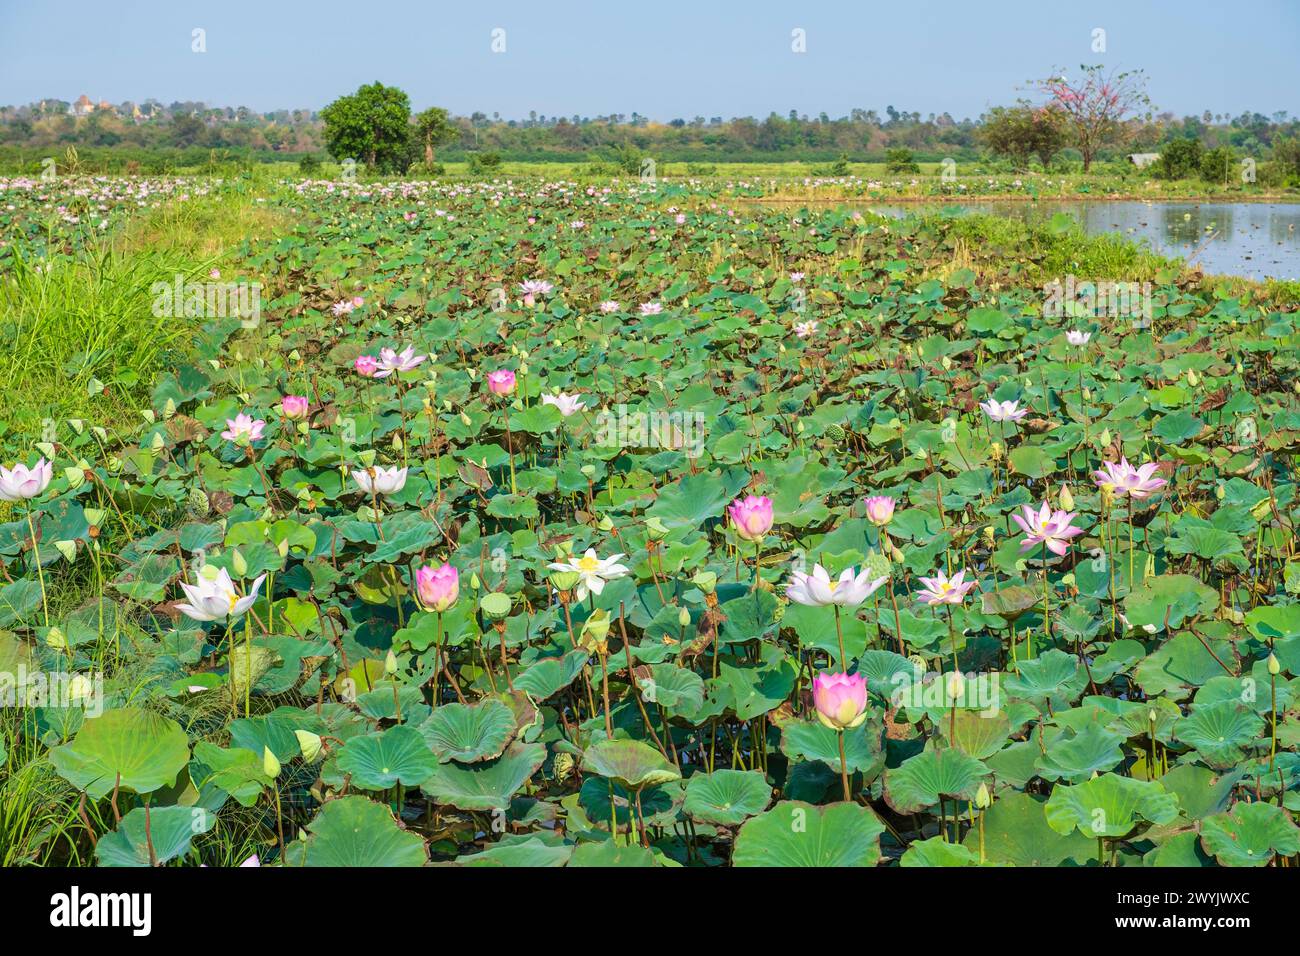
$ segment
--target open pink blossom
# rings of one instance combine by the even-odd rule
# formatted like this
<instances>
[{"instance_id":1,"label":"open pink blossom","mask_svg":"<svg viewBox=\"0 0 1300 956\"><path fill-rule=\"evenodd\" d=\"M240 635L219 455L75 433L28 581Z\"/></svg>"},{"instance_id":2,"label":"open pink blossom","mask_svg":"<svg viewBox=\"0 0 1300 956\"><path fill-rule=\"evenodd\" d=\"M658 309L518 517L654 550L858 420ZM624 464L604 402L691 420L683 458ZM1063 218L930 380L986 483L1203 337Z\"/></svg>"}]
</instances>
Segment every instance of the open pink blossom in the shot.
<instances>
[{"instance_id":1,"label":"open pink blossom","mask_svg":"<svg viewBox=\"0 0 1300 956\"><path fill-rule=\"evenodd\" d=\"M1023 505L1022 514L1013 514L1012 518L1026 534L1020 546L1021 553L1027 552L1041 545L1059 556L1067 554L1070 539L1083 533L1083 529L1071 524L1077 513L1058 510L1053 512L1045 501L1037 512L1031 505Z\"/></svg>"},{"instance_id":2,"label":"open pink blossom","mask_svg":"<svg viewBox=\"0 0 1300 956\"><path fill-rule=\"evenodd\" d=\"M939 572L933 578L923 577L919 578L925 586L917 595L921 602L930 605L946 604L951 605L961 604L967 595L976 585L975 581L965 581L965 569L949 578L944 572Z\"/></svg>"},{"instance_id":3,"label":"open pink blossom","mask_svg":"<svg viewBox=\"0 0 1300 956\"><path fill-rule=\"evenodd\" d=\"M375 377L378 367L378 362L375 357L368 355L362 355L355 360L354 365L355 371L360 375L368 378Z\"/></svg>"},{"instance_id":4,"label":"open pink blossom","mask_svg":"<svg viewBox=\"0 0 1300 956\"><path fill-rule=\"evenodd\" d=\"M250 444L262 437L266 421L259 419L253 419L249 414L240 413L233 419L227 419L227 429L221 433L221 437L237 444Z\"/></svg>"},{"instance_id":5,"label":"open pink blossom","mask_svg":"<svg viewBox=\"0 0 1300 956\"><path fill-rule=\"evenodd\" d=\"M1118 498L1127 495L1139 500L1146 498L1167 484L1165 479L1154 477L1159 467L1157 463L1146 463L1134 469L1123 456L1119 463L1104 462L1101 468L1093 473L1095 483L1101 488L1110 492Z\"/></svg>"},{"instance_id":6,"label":"open pink blossom","mask_svg":"<svg viewBox=\"0 0 1300 956\"><path fill-rule=\"evenodd\" d=\"M1028 409L1020 409L1017 401L1009 401L1001 402L994 400L979 403L979 407L984 410L991 420L998 422L1009 421L1017 421L1024 417L1028 414Z\"/></svg>"},{"instance_id":7,"label":"open pink blossom","mask_svg":"<svg viewBox=\"0 0 1300 956\"><path fill-rule=\"evenodd\" d=\"M385 378L396 372L408 371L417 367L425 361L426 355L416 355L412 346L407 346L400 353L391 348L381 348L374 378Z\"/></svg>"},{"instance_id":8,"label":"open pink blossom","mask_svg":"<svg viewBox=\"0 0 1300 956\"><path fill-rule=\"evenodd\" d=\"M19 462L11 469L0 466L0 500L8 501L29 500L41 494L50 483L52 476L52 465L43 456L31 469Z\"/></svg>"}]
</instances>

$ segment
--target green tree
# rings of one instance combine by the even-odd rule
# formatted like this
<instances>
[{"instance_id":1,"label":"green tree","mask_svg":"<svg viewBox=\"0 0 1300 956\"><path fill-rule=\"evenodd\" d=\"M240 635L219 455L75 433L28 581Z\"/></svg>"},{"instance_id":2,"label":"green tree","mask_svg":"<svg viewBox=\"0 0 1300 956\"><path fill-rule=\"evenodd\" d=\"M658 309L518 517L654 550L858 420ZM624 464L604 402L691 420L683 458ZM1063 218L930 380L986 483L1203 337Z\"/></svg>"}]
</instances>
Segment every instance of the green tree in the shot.
<instances>
[{"instance_id":1,"label":"green tree","mask_svg":"<svg viewBox=\"0 0 1300 956\"><path fill-rule=\"evenodd\" d=\"M1030 157L1037 156L1044 167L1048 166L1052 157L1065 145L1065 133L1061 115L1056 109L1038 108L1023 103L1013 107L995 107L984 117L979 137L994 153L1009 158L1017 170L1027 169Z\"/></svg>"},{"instance_id":2,"label":"green tree","mask_svg":"<svg viewBox=\"0 0 1300 956\"><path fill-rule=\"evenodd\" d=\"M404 171L410 160L410 108L408 94L395 87L387 87L377 82L359 88L355 94L342 96L326 106L320 114L324 124L324 138L327 149L336 160L351 158L364 160L368 167L385 172Z\"/></svg>"},{"instance_id":3,"label":"green tree","mask_svg":"<svg viewBox=\"0 0 1300 956\"><path fill-rule=\"evenodd\" d=\"M900 146L887 149L886 154L887 171L891 173L912 173L919 172L919 166L916 162L912 152L909 148Z\"/></svg>"},{"instance_id":4,"label":"green tree","mask_svg":"<svg viewBox=\"0 0 1300 956\"><path fill-rule=\"evenodd\" d=\"M1165 144L1161 152L1158 169L1160 177L1168 179L1186 179L1200 172L1203 148L1199 140L1191 138L1179 137Z\"/></svg>"},{"instance_id":5,"label":"green tree","mask_svg":"<svg viewBox=\"0 0 1300 956\"><path fill-rule=\"evenodd\" d=\"M431 107L418 114L415 119L415 134L422 147L425 165L431 167L434 163L434 152L437 147L453 141L459 137L459 129L450 121L447 109Z\"/></svg>"}]
</instances>

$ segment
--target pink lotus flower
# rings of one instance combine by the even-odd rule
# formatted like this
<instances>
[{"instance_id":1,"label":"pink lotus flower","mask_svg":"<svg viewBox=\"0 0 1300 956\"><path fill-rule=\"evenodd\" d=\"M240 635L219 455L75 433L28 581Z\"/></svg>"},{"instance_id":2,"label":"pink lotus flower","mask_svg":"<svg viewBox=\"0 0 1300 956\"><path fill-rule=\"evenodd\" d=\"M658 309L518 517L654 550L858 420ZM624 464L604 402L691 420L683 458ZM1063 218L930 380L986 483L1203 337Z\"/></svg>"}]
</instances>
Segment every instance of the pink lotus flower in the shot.
<instances>
[{"instance_id":1,"label":"pink lotus flower","mask_svg":"<svg viewBox=\"0 0 1300 956\"><path fill-rule=\"evenodd\" d=\"M1147 463L1134 469L1123 456L1120 463L1104 462L1102 468L1094 473L1094 481L1101 489L1109 491L1117 497L1128 495L1135 499L1143 500L1167 484L1165 479L1154 477L1159 467L1157 463Z\"/></svg>"},{"instance_id":2,"label":"pink lotus flower","mask_svg":"<svg viewBox=\"0 0 1300 956\"><path fill-rule=\"evenodd\" d=\"M519 284L518 288L523 294L523 301L525 305L530 307L534 305L536 296L548 293L553 290L553 285L545 280L535 280L529 279Z\"/></svg>"},{"instance_id":3,"label":"pink lotus flower","mask_svg":"<svg viewBox=\"0 0 1300 956\"><path fill-rule=\"evenodd\" d=\"M585 403L578 394L567 394L563 392L557 392L553 395L545 394L541 396L541 404L555 406L562 416L566 418L585 408Z\"/></svg>"},{"instance_id":4,"label":"pink lotus flower","mask_svg":"<svg viewBox=\"0 0 1300 956\"><path fill-rule=\"evenodd\" d=\"M396 372L406 371L416 368L425 361L426 355L415 355L413 347L408 346L399 353L391 348L381 348L374 378L385 378Z\"/></svg>"},{"instance_id":5,"label":"pink lotus flower","mask_svg":"<svg viewBox=\"0 0 1300 956\"><path fill-rule=\"evenodd\" d=\"M663 307L659 302L646 302L639 306L639 313L644 316L657 315L662 313Z\"/></svg>"},{"instance_id":6,"label":"pink lotus flower","mask_svg":"<svg viewBox=\"0 0 1300 956\"><path fill-rule=\"evenodd\" d=\"M967 595L976 585L975 581L966 582L964 568L951 578L941 571L934 578L920 577L921 582L926 586L918 594L918 600L928 605L948 604L952 605L961 604Z\"/></svg>"},{"instance_id":7,"label":"pink lotus flower","mask_svg":"<svg viewBox=\"0 0 1300 956\"><path fill-rule=\"evenodd\" d=\"M893 498L886 496L872 496L865 499L866 515L869 521L878 527L882 527L888 524L894 514L896 503Z\"/></svg>"},{"instance_id":8,"label":"pink lotus flower","mask_svg":"<svg viewBox=\"0 0 1300 956\"><path fill-rule=\"evenodd\" d=\"M809 321L801 322L794 325L793 329L797 337L804 339L811 337L816 331L818 324L814 319Z\"/></svg>"},{"instance_id":9,"label":"pink lotus flower","mask_svg":"<svg viewBox=\"0 0 1300 956\"><path fill-rule=\"evenodd\" d=\"M334 316L339 317L349 314L357 307L353 300L342 300L335 303L331 306L331 311Z\"/></svg>"},{"instance_id":10,"label":"pink lotus flower","mask_svg":"<svg viewBox=\"0 0 1300 956\"><path fill-rule=\"evenodd\" d=\"M618 311L621 305L616 301L612 300L607 300L599 303L599 309L602 314L609 314Z\"/></svg>"},{"instance_id":11,"label":"pink lotus flower","mask_svg":"<svg viewBox=\"0 0 1300 956\"><path fill-rule=\"evenodd\" d=\"M865 678L860 674L852 674L824 672L813 677L813 700L819 721L824 725L838 731L859 727L867 717L867 688Z\"/></svg>"},{"instance_id":12,"label":"pink lotus flower","mask_svg":"<svg viewBox=\"0 0 1300 956\"><path fill-rule=\"evenodd\" d=\"M773 513L772 502L768 497L751 495L742 500L737 498L728 508L728 513L738 535L745 540L757 542L762 540L773 524Z\"/></svg>"},{"instance_id":13,"label":"pink lotus flower","mask_svg":"<svg viewBox=\"0 0 1300 956\"><path fill-rule=\"evenodd\" d=\"M999 402L995 400L979 403L979 407L984 410L991 420L998 422L1019 420L1028 414L1028 409L1019 409L1017 401Z\"/></svg>"},{"instance_id":14,"label":"pink lotus flower","mask_svg":"<svg viewBox=\"0 0 1300 956\"><path fill-rule=\"evenodd\" d=\"M459 577L458 570L449 564L444 563L436 569L428 564L418 569L416 576L417 593L423 606L430 610L441 613L447 610L455 604L458 598L458 587Z\"/></svg>"},{"instance_id":15,"label":"pink lotus flower","mask_svg":"<svg viewBox=\"0 0 1300 956\"><path fill-rule=\"evenodd\" d=\"M1091 333L1075 330L1071 330L1066 333L1067 342L1071 345L1077 347L1081 347L1087 344L1091 337Z\"/></svg>"},{"instance_id":16,"label":"pink lotus flower","mask_svg":"<svg viewBox=\"0 0 1300 956\"><path fill-rule=\"evenodd\" d=\"M686 214L678 213L675 217L675 223L678 225L682 225L686 223Z\"/></svg>"},{"instance_id":17,"label":"pink lotus flower","mask_svg":"<svg viewBox=\"0 0 1300 956\"><path fill-rule=\"evenodd\" d=\"M802 281L805 276L805 273L798 271L789 272L789 278L792 283L796 284Z\"/></svg>"},{"instance_id":18,"label":"pink lotus flower","mask_svg":"<svg viewBox=\"0 0 1300 956\"><path fill-rule=\"evenodd\" d=\"M505 396L513 392L516 386L516 376L512 370L502 369L491 372L487 377L487 384L490 391L499 396Z\"/></svg>"},{"instance_id":19,"label":"pink lotus flower","mask_svg":"<svg viewBox=\"0 0 1300 956\"><path fill-rule=\"evenodd\" d=\"M253 419L249 414L239 413L235 419L227 419L227 429L221 433L221 437L237 444L250 444L262 438L265 421L260 419Z\"/></svg>"},{"instance_id":20,"label":"pink lotus flower","mask_svg":"<svg viewBox=\"0 0 1300 956\"><path fill-rule=\"evenodd\" d=\"M356 372L360 375L368 378L375 377L378 367L378 363L374 356L367 355L362 355L355 360L354 367Z\"/></svg>"},{"instance_id":21,"label":"pink lotus flower","mask_svg":"<svg viewBox=\"0 0 1300 956\"><path fill-rule=\"evenodd\" d=\"M0 500L8 501L29 500L41 494L50 483L52 476L52 465L43 457L30 469L22 463L16 463L12 469L0 467Z\"/></svg>"},{"instance_id":22,"label":"pink lotus flower","mask_svg":"<svg viewBox=\"0 0 1300 956\"><path fill-rule=\"evenodd\" d=\"M303 419L307 414L309 406L308 400L305 396L291 395L284 395L280 403L282 414L287 418L293 420Z\"/></svg>"},{"instance_id":23,"label":"pink lotus flower","mask_svg":"<svg viewBox=\"0 0 1300 956\"><path fill-rule=\"evenodd\" d=\"M1077 517L1076 513L1061 511L1052 511L1048 503L1044 502L1038 512L1030 505L1023 506L1023 514L1013 514L1012 518L1027 535L1021 542L1020 552L1024 553L1042 545L1059 556L1065 555L1069 548L1069 540L1074 537L1083 533L1083 529L1072 524L1073 519Z\"/></svg>"}]
</instances>

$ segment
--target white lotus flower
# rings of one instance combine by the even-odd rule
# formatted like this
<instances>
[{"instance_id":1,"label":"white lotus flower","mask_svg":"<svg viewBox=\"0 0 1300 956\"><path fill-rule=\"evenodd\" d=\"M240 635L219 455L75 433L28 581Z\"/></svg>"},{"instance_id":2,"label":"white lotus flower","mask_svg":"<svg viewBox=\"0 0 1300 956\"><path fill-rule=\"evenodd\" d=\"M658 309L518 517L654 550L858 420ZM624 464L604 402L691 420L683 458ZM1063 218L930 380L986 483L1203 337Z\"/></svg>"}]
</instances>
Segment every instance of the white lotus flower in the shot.
<instances>
[{"instance_id":1,"label":"white lotus flower","mask_svg":"<svg viewBox=\"0 0 1300 956\"><path fill-rule=\"evenodd\" d=\"M373 466L363 470L353 470L351 475L363 492L369 494L394 494L401 491L405 484L407 477L408 468L388 468Z\"/></svg>"},{"instance_id":2,"label":"white lotus flower","mask_svg":"<svg viewBox=\"0 0 1300 956\"><path fill-rule=\"evenodd\" d=\"M594 549L588 549L581 558L565 562L554 562L548 566L552 570L579 574L579 581L576 591L577 600L583 601L589 593L601 594L605 585L608 581L620 578L630 573L630 569L617 562L625 554L619 553L605 559L598 558Z\"/></svg>"},{"instance_id":3,"label":"white lotus flower","mask_svg":"<svg viewBox=\"0 0 1300 956\"><path fill-rule=\"evenodd\" d=\"M254 603L266 575L260 575L254 581L250 592L246 595L240 595L226 569L216 569L207 564L199 573L194 586L182 581L180 586L190 602L176 604L177 609L193 620L203 622L220 620L241 615Z\"/></svg>"},{"instance_id":4,"label":"white lotus flower","mask_svg":"<svg viewBox=\"0 0 1300 956\"><path fill-rule=\"evenodd\" d=\"M46 489L52 478L52 464L42 457L30 470L25 464L17 463L11 470L0 466L0 500L9 501L27 500L37 497Z\"/></svg>"},{"instance_id":5,"label":"white lotus flower","mask_svg":"<svg viewBox=\"0 0 1300 956\"><path fill-rule=\"evenodd\" d=\"M542 405L554 405L563 417L568 417L585 408L585 404L579 395L569 395L562 392L552 395L543 394L541 397Z\"/></svg>"},{"instance_id":6,"label":"white lotus flower","mask_svg":"<svg viewBox=\"0 0 1300 956\"><path fill-rule=\"evenodd\" d=\"M854 607L860 604L888 580L888 576L871 579L869 570L864 568L860 573L849 567L836 580L832 580L827 572L820 564L816 564L811 574L798 571L793 572L792 579L786 590L786 596L795 603L817 607L835 605Z\"/></svg>"}]
</instances>

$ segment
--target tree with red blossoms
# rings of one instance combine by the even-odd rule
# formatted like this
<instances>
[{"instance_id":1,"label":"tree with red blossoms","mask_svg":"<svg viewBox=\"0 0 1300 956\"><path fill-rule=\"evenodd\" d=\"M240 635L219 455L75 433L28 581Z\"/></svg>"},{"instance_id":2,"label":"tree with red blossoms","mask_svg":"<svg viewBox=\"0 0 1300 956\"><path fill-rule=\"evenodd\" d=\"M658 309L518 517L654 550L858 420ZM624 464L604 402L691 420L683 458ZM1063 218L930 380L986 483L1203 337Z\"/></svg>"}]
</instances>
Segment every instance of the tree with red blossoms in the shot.
<instances>
[{"instance_id":1,"label":"tree with red blossoms","mask_svg":"<svg viewBox=\"0 0 1300 956\"><path fill-rule=\"evenodd\" d=\"M1072 81L1061 71L1046 79L1035 82L1035 86L1050 97L1048 106L1060 111L1082 156L1084 173L1088 172L1099 148L1120 138L1127 120L1136 118L1139 111L1150 111L1150 101L1145 92L1146 78L1142 71L1118 72L1096 65L1081 67L1082 77Z\"/></svg>"}]
</instances>

